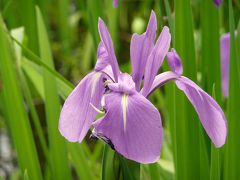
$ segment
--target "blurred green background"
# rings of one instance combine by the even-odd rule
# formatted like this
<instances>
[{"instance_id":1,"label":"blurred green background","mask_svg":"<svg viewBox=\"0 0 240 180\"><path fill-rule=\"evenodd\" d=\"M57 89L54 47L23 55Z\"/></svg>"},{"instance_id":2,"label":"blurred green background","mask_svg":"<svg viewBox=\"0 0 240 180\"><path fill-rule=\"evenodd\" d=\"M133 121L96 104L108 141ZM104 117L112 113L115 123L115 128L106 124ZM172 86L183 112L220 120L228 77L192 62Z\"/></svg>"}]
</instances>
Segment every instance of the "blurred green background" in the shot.
<instances>
[{"instance_id":1,"label":"blurred green background","mask_svg":"<svg viewBox=\"0 0 240 180\"><path fill-rule=\"evenodd\" d=\"M233 38L234 31L239 29L240 5L240 0L225 0L218 9L211 0L120 0L118 8L114 8L111 0L0 0L0 179L17 179L32 180L45 179L58 180L79 179L83 180L100 179L165 179L192 180L205 179L218 180L222 179L231 180L240 179L240 131L240 38ZM68 142L60 134L58 130L58 121L61 105L77 83L94 67L96 60L96 51L99 40L97 25L98 17L102 18L106 23L113 39L115 51L122 72L131 72L130 61L130 40L133 33L144 33L151 10L155 10L158 21L158 35L164 25L169 26L172 36L172 47L176 48L183 60L184 74L193 80L206 91L215 98L224 110L228 120L228 135L226 145L219 149L215 148L204 131L194 110L186 98L171 83L156 91L150 98L161 114L164 128L164 138L160 162L149 165L141 165L125 159L114 152L100 140L94 141L86 137L82 144ZM231 40L230 71L230 93L229 98L224 98L221 93L220 66L220 50L219 46L220 34L231 31L232 36ZM166 61L158 72L168 70Z\"/></svg>"}]
</instances>

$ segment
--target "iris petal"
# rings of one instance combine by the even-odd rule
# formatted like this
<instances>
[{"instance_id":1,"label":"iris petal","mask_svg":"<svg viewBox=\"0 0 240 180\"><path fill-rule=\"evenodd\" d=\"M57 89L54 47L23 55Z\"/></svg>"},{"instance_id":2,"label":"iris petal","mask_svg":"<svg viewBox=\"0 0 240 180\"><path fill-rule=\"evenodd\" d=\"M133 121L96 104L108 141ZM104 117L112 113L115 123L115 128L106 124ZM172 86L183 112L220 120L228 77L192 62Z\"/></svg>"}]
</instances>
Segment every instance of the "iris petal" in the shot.
<instances>
[{"instance_id":1,"label":"iris petal","mask_svg":"<svg viewBox=\"0 0 240 180\"><path fill-rule=\"evenodd\" d=\"M216 147L220 147L225 144L226 137L227 133L227 128L226 119L224 114L221 108L214 99L205 92L202 89L189 79L185 77L182 77L175 81L179 89L183 91L196 110L202 124L206 132Z\"/></svg>"},{"instance_id":2,"label":"iris petal","mask_svg":"<svg viewBox=\"0 0 240 180\"><path fill-rule=\"evenodd\" d=\"M170 67L170 69L174 72L179 75L182 75L183 71L182 63L180 58L175 49L173 47L170 53L169 51L167 54L168 63Z\"/></svg>"},{"instance_id":3,"label":"iris petal","mask_svg":"<svg viewBox=\"0 0 240 180\"><path fill-rule=\"evenodd\" d=\"M141 35L135 34L133 34L131 41L130 49L131 57L132 71L132 75L133 79L136 84L137 92L138 90L139 92L141 83L148 57L150 53L154 46L154 41L156 36L157 24L156 16L154 12L152 10L151 14L146 32Z\"/></svg>"},{"instance_id":4,"label":"iris petal","mask_svg":"<svg viewBox=\"0 0 240 180\"><path fill-rule=\"evenodd\" d=\"M213 0L213 1L218 8L221 4L222 4L223 0Z\"/></svg>"},{"instance_id":5,"label":"iris petal","mask_svg":"<svg viewBox=\"0 0 240 180\"><path fill-rule=\"evenodd\" d=\"M113 6L116 7L118 6L118 0L113 0Z\"/></svg>"},{"instance_id":6,"label":"iris petal","mask_svg":"<svg viewBox=\"0 0 240 180\"><path fill-rule=\"evenodd\" d=\"M162 86L168 82L172 80L175 80L180 77L179 75L171 71L167 71L167 72L162 73L156 76L150 89L148 93L147 95L146 93L146 97L150 95L155 89Z\"/></svg>"},{"instance_id":7,"label":"iris petal","mask_svg":"<svg viewBox=\"0 0 240 180\"><path fill-rule=\"evenodd\" d=\"M78 85L69 96L66 100L64 104L60 115L59 128L61 134L67 139L72 142L82 141L94 120L97 113L91 105L91 102L95 107L100 108L101 98L104 91L103 83L102 79L103 75L99 72L92 72L85 77Z\"/></svg>"},{"instance_id":8,"label":"iris petal","mask_svg":"<svg viewBox=\"0 0 240 180\"><path fill-rule=\"evenodd\" d=\"M118 83L112 83L108 84L108 86L111 90L115 92L126 93L130 94L135 93L135 84L132 79L132 78L129 74L125 73L122 73L118 78Z\"/></svg>"},{"instance_id":9,"label":"iris petal","mask_svg":"<svg viewBox=\"0 0 240 180\"><path fill-rule=\"evenodd\" d=\"M129 159L136 161L140 163L151 163L155 162L159 159L162 142L162 128L160 115L157 109L145 98L137 92L131 95L127 95L127 98L123 98L124 94L113 92L105 96L106 108L107 114L100 120L95 123L94 133L99 137L103 137L109 141L113 146L116 151L124 156ZM124 124L124 116L126 115L125 120L126 121ZM125 103L122 103L124 99Z\"/></svg>"},{"instance_id":10,"label":"iris petal","mask_svg":"<svg viewBox=\"0 0 240 180\"><path fill-rule=\"evenodd\" d=\"M157 74L158 70L160 67L167 53L170 46L171 36L169 32L169 28L168 27L164 27L149 57L148 58L145 70L144 77L144 84L142 92L143 95L146 96L151 88L153 82L155 77Z\"/></svg>"},{"instance_id":11,"label":"iris petal","mask_svg":"<svg viewBox=\"0 0 240 180\"><path fill-rule=\"evenodd\" d=\"M101 40L106 51L109 57L109 63L112 67L113 72L115 80L116 82L118 77L118 76L120 72L117 61L115 54L111 37L109 32L105 24L102 19L99 18L98 24L98 28Z\"/></svg>"},{"instance_id":12,"label":"iris petal","mask_svg":"<svg viewBox=\"0 0 240 180\"><path fill-rule=\"evenodd\" d=\"M105 68L106 66L110 65L110 62L108 54L102 42L100 42L98 46L97 55L97 61L94 69L97 71L99 71Z\"/></svg>"},{"instance_id":13,"label":"iris petal","mask_svg":"<svg viewBox=\"0 0 240 180\"><path fill-rule=\"evenodd\" d=\"M221 52L221 84L222 92L225 97L228 97L229 89L229 68L230 50L230 34L228 33L221 36L220 44Z\"/></svg>"}]
</instances>

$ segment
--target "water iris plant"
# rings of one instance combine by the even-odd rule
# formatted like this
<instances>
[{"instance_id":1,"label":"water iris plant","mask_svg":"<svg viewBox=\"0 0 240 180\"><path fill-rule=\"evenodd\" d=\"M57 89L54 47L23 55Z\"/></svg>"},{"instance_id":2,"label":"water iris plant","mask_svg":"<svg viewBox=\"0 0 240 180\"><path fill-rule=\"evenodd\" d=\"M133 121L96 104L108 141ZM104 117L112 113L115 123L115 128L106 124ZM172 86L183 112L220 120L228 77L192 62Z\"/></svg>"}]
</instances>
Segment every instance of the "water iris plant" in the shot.
<instances>
[{"instance_id":1,"label":"water iris plant","mask_svg":"<svg viewBox=\"0 0 240 180\"><path fill-rule=\"evenodd\" d=\"M113 6L116 7L118 6L118 0L113 0Z\"/></svg>"},{"instance_id":2,"label":"water iris plant","mask_svg":"<svg viewBox=\"0 0 240 180\"><path fill-rule=\"evenodd\" d=\"M221 4L222 4L223 0L213 0L213 1L218 8Z\"/></svg>"},{"instance_id":3,"label":"water iris plant","mask_svg":"<svg viewBox=\"0 0 240 180\"><path fill-rule=\"evenodd\" d=\"M93 71L83 78L66 100L61 112L59 124L59 129L62 135L68 140L72 142L81 142L86 135L91 126L93 125L92 136L102 139L120 154L129 159L142 163L152 163L159 160L162 143L163 132L160 114L157 109L147 98L153 91L170 81L174 81L179 89L183 91L194 107L206 132L216 147L220 147L225 143L227 132L226 118L222 110L216 101L191 80L183 76L183 69L180 57L174 49L169 52L171 37L168 27L164 27L155 44L157 26L156 15L152 11L149 21L146 32L140 35L134 33L131 40L130 50L132 69L132 74L122 73L119 68L115 54L111 38L106 26L103 21L99 18L98 27L101 40L98 47L97 54L97 61ZM159 69L163 62L166 56L171 70L157 75ZM94 121L98 113L102 114L102 117Z\"/></svg>"},{"instance_id":4,"label":"water iris plant","mask_svg":"<svg viewBox=\"0 0 240 180\"><path fill-rule=\"evenodd\" d=\"M230 33L226 33L222 35L220 39L220 44L221 52L220 50L221 60L221 84L222 94L225 96L223 97L228 97L229 93L229 72L230 54ZM237 30L235 33L235 37L237 37Z\"/></svg>"},{"instance_id":5,"label":"water iris plant","mask_svg":"<svg viewBox=\"0 0 240 180\"><path fill-rule=\"evenodd\" d=\"M228 97L229 81L229 67L230 49L230 33L227 33L222 35L220 40L221 56L221 84L222 92L225 97Z\"/></svg>"}]
</instances>

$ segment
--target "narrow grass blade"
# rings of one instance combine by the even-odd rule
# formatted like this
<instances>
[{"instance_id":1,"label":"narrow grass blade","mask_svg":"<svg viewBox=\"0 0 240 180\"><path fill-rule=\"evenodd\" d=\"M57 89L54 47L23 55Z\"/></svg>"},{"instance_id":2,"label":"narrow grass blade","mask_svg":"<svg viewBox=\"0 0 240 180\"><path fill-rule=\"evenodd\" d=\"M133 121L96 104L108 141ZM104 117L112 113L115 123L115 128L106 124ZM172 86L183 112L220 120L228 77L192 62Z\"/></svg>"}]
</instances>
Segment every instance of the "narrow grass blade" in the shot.
<instances>
[{"instance_id":1,"label":"narrow grass blade","mask_svg":"<svg viewBox=\"0 0 240 180\"><path fill-rule=\"evenodd\" d=\"M42 75L41 66L35 64L29 60L26 60L26 58L23 58L21 65L25 74L26 74L29 80L31 80L32 83L37 90L42 99L45 100L45 98L43 86L43 79ZM62 98L62 99L66 99L73 89L73 85L70 86L61 80L51 73L52 77L56 79L57 83L57 87L58 93Z\"/></svg>"},{"instance_id":2,"label":"narrow grass blade","mask_svg":"<svg viewBox=\"0 0 240 180\"><path fill-rule=\"evenodd\" d=\"M230 67L229 72L230 76L229 83L229 88L228 111L228 135L226 147L225 175L225 179L238 179L240 176L240 172L238 167L240 167L240 156L239 152L240 146L239 136L240 128L240 123L239 119L240 115L240 111L236 109L238 108L236 107L240 107L240 100L239 102L240 96L240 86L239 65L239 60L240 60L238 55L235 36L235 27L233 9L232 4L232 0L228 0L229 12L229 27L231 36L230 41Z\"/></svg>"},{"instance_id":3,"label":"narrow grass blade","mask_svg":"<svg viewBox=\"0 0 240 180\"><path fill-rule=\"evenodd\" d=\"M17 9L17 8L16 4L14 0L4 0L0 1L1 4L0 5L1 12L2 18L3 18L5 22L8 26L9 29L15 28L23 25L21 24L20 23L18 14ZM18 18L14 18L17 16Z\"/></svg>"},{"instance_id":4,"label":"narrow grass blade","mask_svg":"<svg viewBox=\"0 0 240 180\"><path fill-rule=\"evenodd\" d=\"M119 159L121 167L121 170L123 175L123 179L134 180L140 180L140 164L134 161L129 160L125 158L124 157L119 155Z\"/></svg>"},{"instance_id":5,"label":"narrow grass blade","mask_svg":"<svg viewBox=\"0 0 240 180\"><path fill-rule=\"evenodd\" d=\"M219 172L221 172L220 167L221 169L221 162L222 162L220 158L220 150L216 148L212 143L211 145L211 155L210 172L210 180L219 180L221 179L221 175L223 175ZM215 85L213 85L212 96L214 98L216 98L216 94Z\"/></svg>"},{"instance_id":6,"label":"narrow grass blade","mask_svg":"<svg viewBox=\"0 0 240 180\"><path fill-rule=\"evenodd\" d=\"M71 159L75 168L75 169L77 173L78 178L82 180L90 180L94 179L94 178L91 166L90 166L87 158L86 157L87 154L86 153L84 150L86 148L82 147L87 145L83 144L78 144L68 143L68 149L70 153Z\"/></svg>"},{"instance_id":7,"label":"narrow grass blade","mask_svg":"<svg viewBox=\"0 0 240 180\"><path fill-rule=\"evenodd\" d=\"M35 108L31 93L25 77L21 67L20 64L21 64L22 54L21 47L14 43L14 48L16 53L17 64L19 76L19 80L21 81L21 86L23 94L29 107L30 112L37 135L39 139L41 148L42 148L43 154L46 160L48 160L48 149L46 141L44 135L37 112ZM23 42L24 33L24 29L22 28L17 28L19 29L15 29L11 30L11 35L17 39L21 42Z\"/></svg>"},{"instance_id":8,"label":"narrow grass blade","mask_svg":"<svg viewBox=\"0 0 240 180\"><path fill-rule=\"evenodd\" d=\"M108 28L110 32L113 42L115 49L118 49L119 45L120 38L119 37L119 8L114 8L112 5L112 0L107 0L106 2L107 8L107 12L109 12L105 15L107 15L108 23Z\"/></svg>"},{"instance_id":9,"label":"narrow grass blade","mask_svg":"<svg viewBox=\"0 0 240 180\"><path fill-rule=\"evenodd\" d=\"M50 66L45 63L47 62L42 61L42 59L35 54L29 49L22 44L16 39L14 37L10 36L13 40L15 42L21 47L24 54L27 58L26 59L31 61L38 65L42 66L44 69L53 75L65 84L69 87L72 88L74 87L73 84L66 79L60 74L56 71L54 69L50 68ZM5 33L7 33L6 30Z\"/></svg>"},{"instance_id":10,"label":"narrow grass blade","mask_svg":"<svg viewBox=\"0 0 240 180\"><path fill-rule=\"evenodd\" d=\"M35 10L35 4L34 0L18 0L17 2L16 0L17 9L19 13L21 22L21 24L25 27L26 33L28 40L28 46L34 53L38 54L38 36L36 35L37 33L36 15Z\"/></svg>"},{"instance_id":11,"label":"narrow grass blade","mask_svg":"<svg viewBox=\"0 0 240 180\"><path fill-rule=\"evenodd\" d=\"M60 111L60 105L55 78L53 78L49 72L44 69L43 70L44 91L45 93L45 107L48 129L49 141L50 147L50 151L49 155L51 159L51 165L53 173L53 179L62 179L66 180L71 179L70 169L68 165L66 145L58 130L58 123ZM41 14L40 10L36 7L38 34L39 40L40 56L47 65L53 69L54 67L51 53L51 49L49 43L47 34Z\"/></svg>"},{"instance_id":12,"label":"narrow grass blade","mask_svg":"<svg viewBox=\"0 0 240 180\"><path fill-rule=\"evenodd\" d=\"M122 175L121 174L121 173L119 165L119 160L116 155L114 151L106 144L105 144L103 153L102 164L102 178L100 179L105 180L120 179Z\"/></svg>"},{"instance_id":13,"label":"narrow grass blade","mask_svg":"<svg viewBox=\"0 0 240 180\"><path fill-rule=\"evenodd\" d=\"M72 34L69 21L69 11L70 9L69 4L69 0L60 0L62 1L57 1L57 9L58 19L57 17L58 23L58 31L61 42L62 50L66 53L64 54L69 54L70 52L72 38Z\"/></svg>"},{"instance_id":14,"label":"narrow grass blade","mask_svg":"<svg viewBox=\"0 0 240 180\"><path fill-rule=\"evenodd\" d=\"M211 160L210 175L210 180L219 180L221 179L220 168L220 159L219 150L214 147L213 143L211 146Z\"/></svg>"},{"instance_id":15,"label":"narrow grass blade","mask_svg":"<svg viewBox=\"0 0 240 180\"><path fill-rule=\"evenodd\" d=\"M19 78L21 82L22 91L24 92L24 95L27 103L29 107L31 116L33 121L34 126L36 130L37 135L39 139L41 147L43 152L44 157L48 162L48 149L44 135L37 112L34 105L31 93L28 85L24 75L22 71L20 70L19 74Z\"/></svg>"},{"instance_id":16,"label":"narrow grass blade","mask_svg":"<svg viewBox=\"0 0 240 180\"><path fill-rule=\"evenodd\" d=\"M204 87L204 90L211 94L213 85L215 86L215 90L216 94L215 98L220 104L221 96L221 83L220 78L221 80L220 67L220 50L219 19L219 9L217 8L216 7L214 3L208 0L202 0L201 3L201 29L202 41L201 56L202 54L201 61L202 83Z\"/></svg>"},{"instance_id":17,"label":"narrow grass blade","mask_svg":"<svg viewBox=\"0 0 240 180\"><path fill-rule=\"evenodd\" d=\"M175 88L176 88L174 83L170 83L165 86L166 90L166 98L165 100L167 108L166 112L168 113L166 117L166 122L169 129L171 135L172 147L173 158L176 159L175 157L176 155L176 132L175 113L176 109L175 102ZM173 17L172 18L171 8L168 0L164 0L164 3L168 19L168 24L170 28L171 36L172 41L171 42L173 47L175 47L175 37L175 21ZM169 70L169 65L166 63L164 63L163 66L163 70L165 71ZM178 164L175 164L175 169L177 165Z\"/></svg>"},{"instance_id":18,"label":"narrow grass blade","mask_svg":"<svg viewBox=\"0 0 240 180\"><path fill-rule=\"evenodd\" d=\"M94 43L95 51L96 52L98 45L99 41L98 26L98 19L99 17L103 18L102 7L102 2L99 0L88 0L87 3L88 22L88 27L92 35Z\"/></svg>"},{"instance_id":19,"label":"narrow grass blade","mask_svg":"<svg viewBox=\"0 0 240 180\"><path fill-rule=\"evenodd\" d=\"M41 180L42 178L39 161L38 160L37 154L29 121L24 104L23 98L20 89L18 82L16 71L16 60L14 56L14 52L12 48L14 44L10 44L10 39L5 32L8 31L3 27L5 26L0 16L0 51L1 49L0 58L0 66L1 80L4 84L3 89L3 96L6 113L7 124L9 127L13 142L17 152L17 156L19 165L23 174L26 168L28 172L29 179ZM14 110L14 113L11 111Z\"/></svg>"},{"instance_id":20,"label":"narrow grass blade","mask_svg":"<svg viewBox=\"0 0 240 180\"><path fill-rule=\"evenodd\" d=\"M190 180L194 179L196 180L201 178L200 169L199 134L199 121L193 108L184 95L185 94L175 91L175 120L171 121L176 124L171 126L175 128L175 134L173 134L176 138L175 140L176 144L175 151L176 179L180 180L182 179L186 180ZM196 68L195 53L193 33L193 22L191 9L190 4L190 0L175 0L175 36L174 43L177 51L182 59L184 70L184 75L195 81L196 79Z\"/></svg>"},{"instance_id":21,"label":"narrow grass blade","mask_svg":"<svg viewBox=\"0 0 240 180\"><path fill-rule=\"evenodd\" d=\"M93 163L97 163L98 160L102 158L102 153L104 148L104 144L100 141L97 141L95 145L94 151L93 152L91 156L91 162Z\"/></svg>"},{"instance_id":22,"label":"narrow grass blade","mask_svg":"<svg viewBox=\"0 0 240 180\"><path fill-rule=\"evenodd\" d=\"M25 170L24 175L24 180L29 180L28 172L29 171Z\"/></svg>"},{"instance_id":23,"label":"narrow grass blade","mask_svg":"<svg viewBox=\"0 0 240 180\"><path fill-rule=\"evenodd\" d=\"M140 164L136 162L129 160L118 154L114 151L107 145L105 144L103 156L102 165L102 180L122 179L133 180L139 180L140 178Z\"/></svg>"},{"instance_id":24,"label":"narrow grass blade","mask_svg":"<svg viewBox=\"0 0 240 180\"><path fill-rule=\"evenodd\" d=\"M44 69L48 71L57 78L61 81L68 86L73 88L73 85L60 74L56 71L49 67L50 66L46 64L46 63L42 61L40 57L39 57L35 54L29 49L18 41L18 40L11 36L10 36L14 42L15 42L21 47L24 54L27 58L26 59L33 62L38 65L42 66ZM5 31L5 33L6 33L8 34L9 33Z\"/></svg>"},{"instance_id":25,"label":"narrow grass blade","mask_svg":"<svg viewBox=\"0 0 240 180\"><path fill-rule=\"evenodd\" d=\"M87 33L86 38L84 44L85 44L84 46L83 53L84 51L83 57L81 61L81 66L84 72L85 71L90 71L91 65L91 58L94 53L95 56L95 52L93 52L94 48L93 40L90 33Z\"/></svg>"},{"instance_id":26,"label":"narrow grass blade","mask_svg":"<svg viewBox=\"0 0 240 180\"><path fill-rule=\"evenodd\" d=\"M151 164L148 166L149 172L151 179L161 179L160 170L159 169L159 165L156 163L152 164Z\"/></svg>"},{"instance_id":27,"label":"narrow grass blade","mask_svg":"<svg viewBox=\"0 0 240 180\"><path fill-rule=\"evenodd\" d=\"M102 180L120 179L135 180L139 180L140 178L140 164L133 161L129 160L118 154L109 147L107 146L109 145L105 145L104 150L102 165Z\"/></svg>"},{"instance_id":28,"label":"narrow grass blade","mask_svg":"<svg viewBox=\"0 0 240 180\"><path fill-rule=\"evenodd\" d=\"M96 164L92 164L93 162L88 161L88 157L90 157L90 153L88 147L83 141L82 144L77 144L69 143L67 144L73 166L74 166L78 176L80 180L81 179L93 179L93 173L89 170L91 170L91 168L90 164L94 165ZM24 60L21 65L24 71L27 76L31 81L43 100L45 101L45 94L43 89L44 87L43 83L43 79L41 69L41 67L35 64L28 60ZM70 94L73 89L65 84L60 80L55 77L55 76L51 74L53 78L55 78L57 82L57 89L60 96L64 99Z\"/></svg>"},{"instance_id":29,"label":"narrow grass blade","mask_svg":"<svg viewBox=\"0 0 240 180\"><path fill-rule=\"evenodd\" d=\"M172 38L171 36L172 40L172 43L174 43L174 34L175 30L174 26L175 26L171 11L171 8L168 0L164 0L164 3L168 19L168 22L170 29L171 34ZM174 47L174 44L173 45Z\"/></svg>"},{"instance_id":30,"label":"narrow grass blade","mask_svg":"<svg viewBox=\"0 0 240 180\"><path fill-rule=\"evenodd\" d=\"M220 64L220 49L219 45L220 40L219 31L219 10L212 1L205 0L200 1L201 29L201 43L202 41L201 48L201 61L200 61L202 80L202 85L206 91L210 94L212 93L212 88L214 84L215 90L215 99L221 104L221 97ZM211 150L211 143L205 132L200 126L201 135L200 133L201 145L201 150L200 148L201 157L200 161L201 165L201 174L203 179L210 179L210 162L213 163L217 163L211 161L210 157L211 153L214 157L218 155L217 151L218 150ZM217 171L216 170L219 166L211 168L211 170ZM211 177L214 177L213 172L211 172ZM217 153L215 156L214 153ZM211 166L215 166L213 164Z\"/></svg>"}]
</instances>

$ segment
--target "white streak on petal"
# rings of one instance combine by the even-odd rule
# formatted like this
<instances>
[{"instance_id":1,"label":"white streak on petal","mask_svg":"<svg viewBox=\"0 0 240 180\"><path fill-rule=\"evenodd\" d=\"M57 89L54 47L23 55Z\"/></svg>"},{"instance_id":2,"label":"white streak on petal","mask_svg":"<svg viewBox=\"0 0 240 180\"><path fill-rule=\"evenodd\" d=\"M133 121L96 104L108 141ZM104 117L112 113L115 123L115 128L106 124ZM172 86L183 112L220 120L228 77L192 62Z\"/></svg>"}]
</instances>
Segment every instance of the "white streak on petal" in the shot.
<instances>
[{"instance_id":1,"label":"white streak on petal","mask_svg":"<svg viewBox=\"0 0 240 180\"><path fill-rule=\"evenodd\" d=\"M91 107L97 112L101 114L104 114L104 112L100 110L95 106L91 103L90 102Z\"/></svg>"},{"instance_id":2,"label":"white streak on petal","mask_svg":"<svg viewBox=\"0 0 240 180\"><path fill-rule=\"evenodd\" d=\"M125 132L126 128L127 115L127 111L128 99L128 94L124 93L126 94L123 94L121 103L122 107L123 118L124 130Z\"/></svg>"},{"instance_id":3,"label":"white streak on petal","mask_svg":"<svg viewBox=\"0 0 240 180\"><path fill-rule=\"evenodd\" d=\"M104 107L105 107L105 95L103 95L101 99L101 106Z\"/></svg>"},{"instance_id":4,"label":"white streak on petal","mask_svg":"<svg viewBox=\"0 0 240 180\"><path fill-rule=\"evenodd\" d=\"M95 91L97 82L98 82L100 77L101 77L101 73L100 72L96 72L98 73L95 73L91 80L92 82L91 93L91 97L92 97Z\"/></svg>"}]
</instances>

